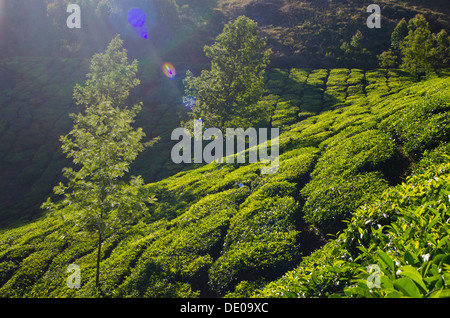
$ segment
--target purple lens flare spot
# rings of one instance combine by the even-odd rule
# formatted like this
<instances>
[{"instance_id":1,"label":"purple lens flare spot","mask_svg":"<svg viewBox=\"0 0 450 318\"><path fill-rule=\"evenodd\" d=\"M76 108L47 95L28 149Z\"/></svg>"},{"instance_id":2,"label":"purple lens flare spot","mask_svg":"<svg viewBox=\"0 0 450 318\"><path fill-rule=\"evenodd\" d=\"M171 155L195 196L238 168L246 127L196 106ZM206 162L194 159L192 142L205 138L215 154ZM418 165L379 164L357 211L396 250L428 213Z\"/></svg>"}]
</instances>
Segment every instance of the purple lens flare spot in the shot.
<instances>
[{"instance_id":1,"label":"purple lens flare spot","mask_svg":"<svg viewBox=\"0 0 450 318\"><path fill-rule=\"evenodd\" d=\"M146 20L146 16L144 12L141 9L137 8L133 8L128 11L128 20L130 24L134 27L139 28L143 26L145 24Z\"/></svg>"},{"instance_id":2,"label":"purple lens flare spot","mask_svg":"<svg viewBox=\"0 0 450 318\"><path fill-rule=\"evenodd\" d=\"M129 24L133 27L135 31L141 38L148 39L148 32L146 27L144 26L146 21L146 15L141 9L137 8L133 8L128 11L128 20Z\"/></svg>"}]
</instances>

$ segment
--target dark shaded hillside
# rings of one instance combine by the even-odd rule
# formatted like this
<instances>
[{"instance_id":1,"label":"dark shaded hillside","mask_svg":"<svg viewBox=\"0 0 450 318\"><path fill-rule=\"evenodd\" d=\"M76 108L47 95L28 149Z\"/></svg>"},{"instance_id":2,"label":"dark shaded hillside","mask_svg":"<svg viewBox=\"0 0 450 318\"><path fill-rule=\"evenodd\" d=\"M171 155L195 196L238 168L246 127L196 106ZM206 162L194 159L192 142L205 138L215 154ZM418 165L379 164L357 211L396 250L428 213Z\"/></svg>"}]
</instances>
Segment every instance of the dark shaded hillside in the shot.
<instances>
[{"instance_id":1,"label":"dark shaded hillside","mask_svg":"<svg viewBox=\"0 0 450 318\"><path fill-rule=\"evenodd\" d=\"M1 165L1 217L2 221L11 216L30 216L36 213L36 204L50 191L62 169L67 163L59 150L58 138L72 125L68 114L76 110L71 100L71 93L77 80L81 80L88 65L81 60L72 59L70 60L46 58L17 58L9 60L1 60L0 67L2 76L1 85L0 149Z\"/></svg>"},{"instance_id":2,"label":"dark shaded hillside","mask_svg":"<svg viewBox=\"0 0 450 318\"><path fill-rule=\"evenodd\" d=\"M424 14L433 32L438 32L442 29L450 30L450 5L446 0L430 1L398 1L384 0L376 2L381 8L382 22L382 29L369 29L365 23L370 13L366 12L367 6L374 2L367 1L351 0L288 1L286 0L248 1L221 0L219 6L227 21L241 15L245 15L257 21L263 33L268 36L269 42L275 53L272 59L272 67L305 67L318 68L353 67L367 69L375 68L379 65L376 56L390 46L390 36L395 26L402 18L409 19L420 13ZM340 48L343 42L350 42L351 38L359 29L364 37L363 46L368 52L364 54L359 53L347 54Z\"/></svg>"},{"instance_id":3,"label":"dark shaded hillside","mask_svg":"<svg viewBox=\"0 0 450 318\"><path fill-rule=\"evenodd\" d=\"M72 121L68 115L79 112L72 98L73 87L78 83L84 82L90 61L79 59L47 58L22 57L0 61L0 194L0 222L22 218L30 219L40 215L39 206L59 181L62 168L71 164L65 158L60 149L59 137L69 132L72 126ZM161 179L179 171L180 168L169 163L171 146L170 135L173 129L178 126L183 113L182 98L182 88L179 81L172 81L163 75L159 66L144 60L139 66L142 83L131 99L144 101L144 106L137 123L146 132L148 139L158 136L162 138L161 142L141 155L134 165L134 169L149 182Z\"/></svg>"},{"instance_id":4,"label":"dark shaded hillside","mask_svg":"<svg viewBox=\"0 0 450 318\"><path fill-rule=\"evenodd\" d=\"M0 55L3 59L18 56L41 56L89 58L95 53L102 50L116 33L121 33L131 56L143 61L150 52L157 52L160 57L186 65L193 69L202 69L207 62L202 51L204 44L211 44L215 37L222 31L223 25L241 15L245 15L259 23L262 33L268 37L269 43L274 52L271 67L330 68L340 67L370 69L379 66L376 56L390 46L390 35L396 25L402 18L409 19L420 13L426 17L433 33L450 29L450 6L447 0L424 1L420 0L401 1L383 0L377 2L382 11L382 29L369 29L366 25L367 14L366 9L372 1L350 0L296 0L198 0L194 1L176 0L129 0L123 1L107 0L99 2L91 0L80 2L83 18L82 29L73 31L66 27L66 7L69 1L36 0L31 7L28 0L7 1L3 9L5 13L0 26L4 31L0 41L2 48ZM121 20L111 13L116 5L125 12L132 7L142 7L152 19L148 39L144 40L129 33L126 24L126 17ZM362 31L364 52L345 53L341 48L343 42L349 42L358 30Z\"/></svg>"}]
</instances>

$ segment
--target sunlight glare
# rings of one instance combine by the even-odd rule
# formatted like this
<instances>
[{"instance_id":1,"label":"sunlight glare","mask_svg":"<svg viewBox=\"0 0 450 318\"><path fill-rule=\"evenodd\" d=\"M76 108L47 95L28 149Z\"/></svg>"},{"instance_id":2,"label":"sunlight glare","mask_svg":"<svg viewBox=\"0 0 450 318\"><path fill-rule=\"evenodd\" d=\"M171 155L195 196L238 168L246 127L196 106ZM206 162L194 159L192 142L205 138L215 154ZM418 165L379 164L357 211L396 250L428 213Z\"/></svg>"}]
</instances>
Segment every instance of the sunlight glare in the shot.
<instances>
[{"instance_id":1,"label":"sunlight glare","mask_svg":"<svg viewBox=\"0 0 450 318\"><path fill-rule=\"evenodd\" d=\"M167 62L165 64L164 62L162 69L163 67L163 72L165 75L166 76L171 79L175 79L176 75L176 71L174 66L171 63Z\"/></svg>"}]
</instances>

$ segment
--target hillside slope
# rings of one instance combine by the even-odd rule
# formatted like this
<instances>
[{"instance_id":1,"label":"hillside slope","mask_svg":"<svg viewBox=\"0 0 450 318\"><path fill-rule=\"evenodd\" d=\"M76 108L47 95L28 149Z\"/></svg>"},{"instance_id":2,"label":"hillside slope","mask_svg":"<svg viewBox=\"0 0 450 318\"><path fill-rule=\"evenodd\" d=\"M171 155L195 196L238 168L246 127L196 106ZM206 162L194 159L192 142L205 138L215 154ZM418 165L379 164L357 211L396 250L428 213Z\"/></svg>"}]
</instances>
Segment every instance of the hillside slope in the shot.
<instances>
[{"instance_id":1,"label":"hillside slope","mask_svg":"<svg viewBox=\"0 0 450 318\"><path fill-rule=\"evenodd\" d=\"M277 69L268 73L266 84L270 91L263 100L273 109L272 124L283 128L280 138L280 169L273 175L260 175L261 163L243 165L208 164L147 185L148 192L157 196L158 202L140 222L109 234L102 247L101 276L101 291L95 290L96 239L77 229L70 210L58 215L47 215L34 222L2 231L0 238L0 297L147 297L250 296L256 292L266 296L295 296L359 295L365 292L357 289L344 291L367 263L378 262L387 276L393 273L391 257L399 255L405 258L405 265L416 268L429 261L430 275L424 274L425 288L418 282L419 293L448 292L448 276L439 276L439 271L448 273L448 226L449 214L445 200L449 190L448 165L435 170L434 166L448 161L450 134L450 84L448 71L442 71L433 78L414 84L408 75L394 70L367 71L342 69L328 70ZM82 278L81 289L71 289L66 286L67 266L74 263L80 266ZM390 246L386 240L390 233L376 228L376 224L387 225L391 222L401 227L393 234L399 234ZM346 250L344 274L333 274L342 263L335 263L335 256ZM326 244L327 235L344 230L345 234L333 243ZM428 200L422 221L411 212L423 204ZM429 231L408 231L408 237L400 237L403 228L415 228L416 223ZM309 275L323 265L327 266L327 276ZM391 276L393 289L410 284ZM400 185L412 171L419 175L405 185ZM391 200L378 201L395 192L399 192L392 207ZM347 225L341 221L353 216L358 220ZM368 256L379 250L374 260ZM404 292L416 292L412 286ZM329 279L322 284L317 279ZM397 252L403 243L404 250ZM277 281L286 272L285 278Z\"/></svg>"}]
</instances>

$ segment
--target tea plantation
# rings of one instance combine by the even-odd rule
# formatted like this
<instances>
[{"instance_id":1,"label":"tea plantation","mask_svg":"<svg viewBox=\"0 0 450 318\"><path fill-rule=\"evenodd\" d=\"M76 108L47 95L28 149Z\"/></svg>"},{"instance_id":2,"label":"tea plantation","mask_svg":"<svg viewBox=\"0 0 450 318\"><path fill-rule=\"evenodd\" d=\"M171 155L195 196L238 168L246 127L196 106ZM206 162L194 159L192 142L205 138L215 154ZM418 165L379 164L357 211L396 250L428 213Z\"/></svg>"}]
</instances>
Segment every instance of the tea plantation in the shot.
<instances>
[{"instance_id":1,"label":"tea plantation","mask_svg":"<svg viewBox=\"0 0 450 318\"><path fill-rule=\"evenodd\" d=\"M266 93L262 101L272 111L271 126L280 128L280 168L276 174L261 175L262 163L246 164L209 164L196 167L171 165L169 146L152 149L153 156L143 154L135 169L140 173L144 168L156 171L165 165L172 167L168 176L145 186L149 195L155 195L158 201L138 223L125 225L120 230L109 233L102 247L100 289L95 288L96 237L79 230L69 210L57 215L44 215L34 221L2 229L0 235L0 297L361 297L450 297L450 214L449 210L450 186L450 71L441 70L418 83L407 73L398 70L320 69L273 69L266 73ZM47 85L34 87L35 91L48 89L56 101L42 100L32 108L26 108L26 94L18 101L20 108L11 106L1 109L1 162L26 162L22 180L30 180L42 174L42 180L34 184L31 191L39 191L34 200L45 200L46 191L60 175L58 170L64 161L57 151L57 135L71 128L66 116L71 110L69 98L73 83L66 82L67 92ZM138 123L147 128L148 135L167 135L179 122L167 105L179 105L176 93L172 99L143 110ZM70 274L66 270L70 264L78 264L81 270L81 288L68 288L66 281ZM369 289L370 265L378 265L380 283ZM149 100L161 93L145 89L135 94ZM32 86L26 75L17 76L18 84ZM0 66L15 72L14 61L3 61ZM23 123L7 122L13 112ZM168 83L165 91L177 91ZM150 80L141 77L143 88ZM48 75L48 83L59 81ZM35 129L23 131L24 125ZM22 146L24 151L10 151ZM62 106L49 109L50 104Z\"/></svg>"}]
</instances>

